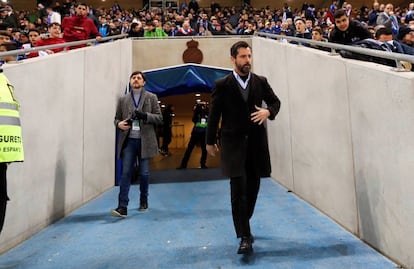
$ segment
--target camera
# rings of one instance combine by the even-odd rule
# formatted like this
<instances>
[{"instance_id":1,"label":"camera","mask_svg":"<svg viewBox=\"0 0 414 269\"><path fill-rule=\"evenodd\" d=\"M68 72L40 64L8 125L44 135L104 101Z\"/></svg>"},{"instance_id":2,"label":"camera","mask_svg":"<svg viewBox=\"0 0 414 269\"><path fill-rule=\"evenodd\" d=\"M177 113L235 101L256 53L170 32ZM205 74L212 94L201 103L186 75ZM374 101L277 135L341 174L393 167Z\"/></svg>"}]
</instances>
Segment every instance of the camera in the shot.
<instances>
[{"instance_id":1,"label":"camera","mask_svg":"<svg viewBox=\"0 0 414 269\"><path fill-rule=\"evenodd\" d=\"M132 122L135 120L146 120L147 118L147 114L144 112L140 112L142 111L135 110L132 114L131 118L127 120L127 124L130 125L132 125Z\"/></svg>"}]
</instances>

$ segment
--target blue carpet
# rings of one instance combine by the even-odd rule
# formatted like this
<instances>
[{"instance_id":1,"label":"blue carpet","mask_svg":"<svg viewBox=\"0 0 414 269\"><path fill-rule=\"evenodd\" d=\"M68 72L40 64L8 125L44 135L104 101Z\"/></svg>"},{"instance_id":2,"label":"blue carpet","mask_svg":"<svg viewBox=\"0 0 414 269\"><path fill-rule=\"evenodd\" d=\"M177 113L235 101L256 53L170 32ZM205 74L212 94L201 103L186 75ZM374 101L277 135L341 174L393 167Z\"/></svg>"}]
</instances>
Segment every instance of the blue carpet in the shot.
<instances>
[{"instance_id":1,"label":"blue carpet","mask_svg":"<svg viewBox=\"0 0 414 269\"><path fill-rule=\"evenodd\" d=\"M48 227L20 245L0 256L0 268L60 269L67 268L86 268L90 269L117 268L141 268L145 269L160 268L194 269L243 268L288 268L371 269L396 268L394 264L315 209L267 177L263 180L252 224L252 230L255 236L254 254L245 257L236 254L238 243L233 230L229 198L229 180L176 183L154 184L150 186L149 212L137 212L138 202L138 185L131 186L130 205L127 219L113 218L108 212L117 205L118 188L115 187L56 223Z\"/></svg>"}]
</instances>

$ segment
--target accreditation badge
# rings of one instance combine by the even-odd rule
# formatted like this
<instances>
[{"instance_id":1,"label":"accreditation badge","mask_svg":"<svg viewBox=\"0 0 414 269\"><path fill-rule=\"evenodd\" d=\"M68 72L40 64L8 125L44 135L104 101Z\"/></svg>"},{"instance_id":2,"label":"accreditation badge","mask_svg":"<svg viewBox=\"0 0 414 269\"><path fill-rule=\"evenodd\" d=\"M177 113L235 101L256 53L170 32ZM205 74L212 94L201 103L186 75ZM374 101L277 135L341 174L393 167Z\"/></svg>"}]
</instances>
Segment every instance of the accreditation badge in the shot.
<instances>
[{"instance_id":1,"label":"accreditation badge","mask_svg":"<svg viewBox=\"0 0 414 269\"><path fill-rule=\"evenodd\" d=\"M132 130L135 131L139 131L140 129L139 120L134 120L132 123Z\"/></svg>"}]
</instances>

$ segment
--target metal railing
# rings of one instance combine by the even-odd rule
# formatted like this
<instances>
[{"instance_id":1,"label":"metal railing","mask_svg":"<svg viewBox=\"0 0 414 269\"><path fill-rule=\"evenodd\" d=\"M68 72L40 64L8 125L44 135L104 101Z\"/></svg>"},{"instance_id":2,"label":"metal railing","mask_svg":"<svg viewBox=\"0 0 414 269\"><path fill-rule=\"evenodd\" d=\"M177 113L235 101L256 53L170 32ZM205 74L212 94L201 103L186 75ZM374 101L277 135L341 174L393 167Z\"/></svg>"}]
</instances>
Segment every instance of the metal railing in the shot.
<instances>
[{"instance_id":1,"label":"metal railing","mask_svg":"<svg viewBox=\"0 0 414 269\"><path fill-rule=\"evenodd\" d=\"M265 37L273 39L276 41L280 41L287 40L288 42L293 41L297 42L299 46L303 44L308 44L320 47L330 48L331 50L330 55L338 55L337 50L344 50L365 55L393 60L395 61L397 67L392 70L399 71L408 71L402 66L401 61L405 61L414 64L414 56L411 55L378 50L347 45L337 44L338 43L316 41L311 39L307 39L295 37L265 33L258 32L260 33L255 33L255 36Z\"/></svg>"},{"instance_id":2,"label":"metal railing","mask_svg":"<svg viewBox=\"0 0 414 269\"><path fill-rule=\"evenodd\" d=\"M0 57L5 56L13 56L22 55L28 53L41 51L45 50L49 50L57 48L64 48L64 51L68 51L71 47L73 47L81 45L97 45L103 42L108 41L125 38L129 35L126 34L122 34L118 35L110 36L102 38L102 40L98 42L96 39L90 39L79 41L67 42L53 45L49 45L29 48L25 49L21 49L13 50L5 52L0 52Z\"/></svg>"},{"instance_id":3,"label":"metal railing","mask_svg":"<svg viewBox=\"0 0 414 269\"><path fill-rule=\"evenodd\" d=\"M395 61L396 67L392 70L399 71L408 71L402 66L401 61L405 61L414 64L414 56L405 54L383 51L372 49L334 43L317 41L311 39L307 39L289 36L257 32L254 36L270 38L276 41L285 41L290 42L292 41L297 42L298 45L307 44L331 49L330 55L338 55L337 50L344 50L365 55L387 59ZM125 38L129 35L126 34L121 34L103 38L99 43L96 39L91 39L44 46L35 47L31 48L14 50L5 52L0 52L0 57L5 56L13 56L22 55L27 53L58 48L64 48L64 51L68 51L70 47L89 44L90 45L97 45L102 42ZM183 37L179 36L169 37L145 37L133 38L134 40L151 39L157 38L160 39L193 39L216 38L232 38L236 37L245 38L251 38L251 36L241 35L220 35L218 36L195 36Z\"/></svg>"}]
</instances>

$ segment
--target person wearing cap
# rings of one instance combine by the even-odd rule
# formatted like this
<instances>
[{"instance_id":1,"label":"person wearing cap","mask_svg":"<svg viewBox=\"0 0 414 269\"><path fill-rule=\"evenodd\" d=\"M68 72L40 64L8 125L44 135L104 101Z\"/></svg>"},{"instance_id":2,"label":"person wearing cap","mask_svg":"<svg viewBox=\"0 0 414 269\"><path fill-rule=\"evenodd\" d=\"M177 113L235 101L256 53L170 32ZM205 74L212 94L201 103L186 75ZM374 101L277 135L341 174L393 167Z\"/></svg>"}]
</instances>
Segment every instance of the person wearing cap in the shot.
<instances>
[{"instance_id":1,"label":"person wearing cap","mask_svg":"<svg viewBox=\"0 0 414 269\"><path fill-rule=\"evenodd\" d=\"M271 28L271 24L268 20L266 23L265 21L265 25L264 28L260 29L259 32L267 33L272 34L273 34L272 27Z\"/></svg>"},{"instance_id":2,"label":"person wearing cap","mask_svg":"<svg viewBox=\"0 0 414 269\"><path fill-rule=\"evenodd\" d=\"M401 28L400 28L398 33L397 38L400 42L404 44L414 48L414 30L408 27L403 27Z\"/></svg>"}]
</instances>

